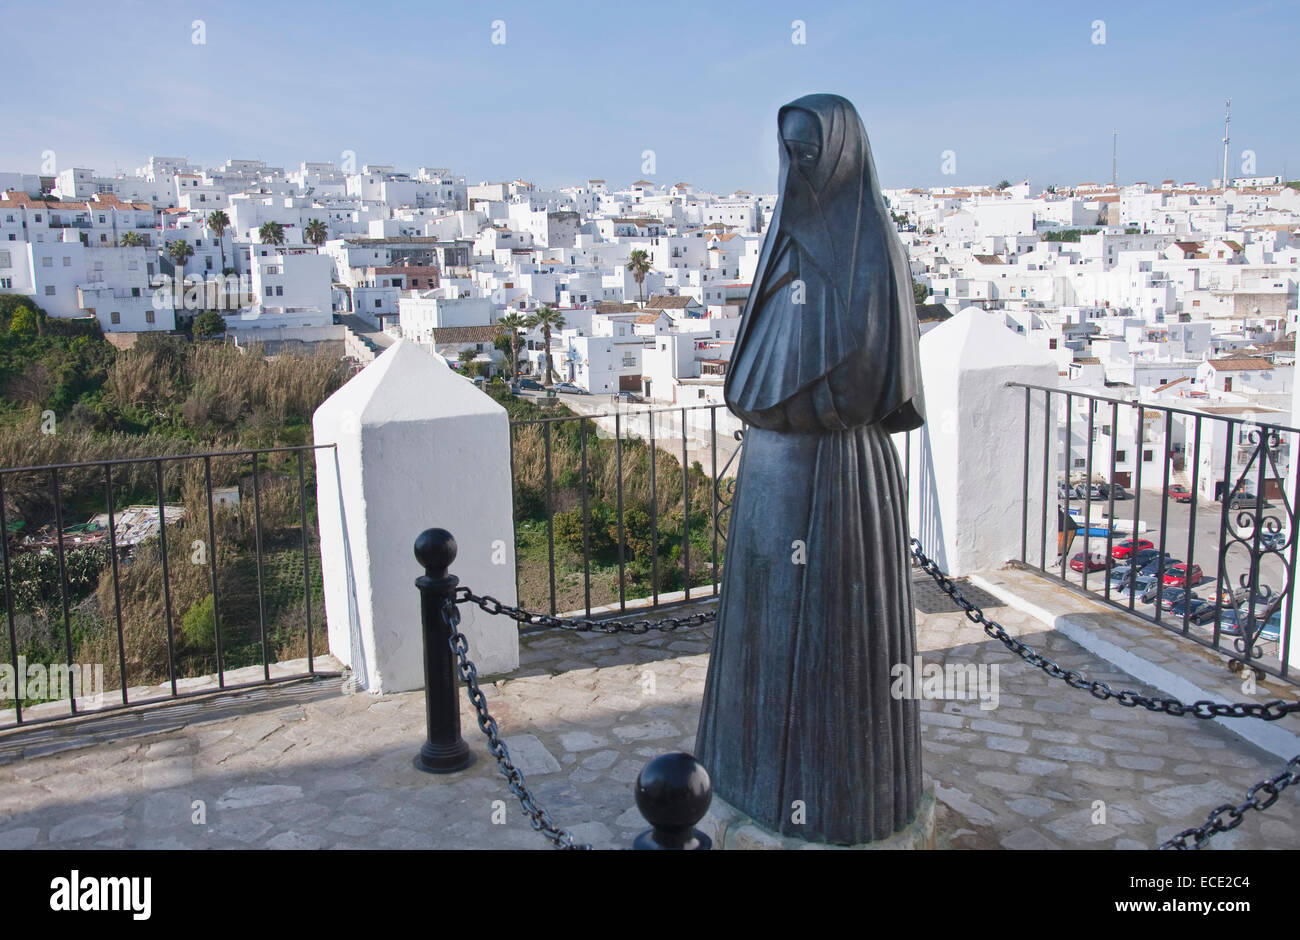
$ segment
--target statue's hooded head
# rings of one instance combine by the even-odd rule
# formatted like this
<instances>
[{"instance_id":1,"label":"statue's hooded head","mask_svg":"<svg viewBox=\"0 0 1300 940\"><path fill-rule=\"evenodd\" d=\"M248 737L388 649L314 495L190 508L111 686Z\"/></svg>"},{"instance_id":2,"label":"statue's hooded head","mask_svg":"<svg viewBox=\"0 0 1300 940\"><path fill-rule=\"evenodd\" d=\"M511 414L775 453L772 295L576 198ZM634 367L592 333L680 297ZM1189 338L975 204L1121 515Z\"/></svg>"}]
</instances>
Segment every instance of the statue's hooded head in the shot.
<instances>
[{"instance_id":1,"label":"statue's hooded head","mask_svg":"<svg viewBox=\"0 0 1300 940\"><path fill-rule=\"evenodd\" d=\"M774 222L803 244L815 256L826 260L827 266L851 272L851 238L847 245L843 236L865 227L884 227L890 219L876 180L875 169L866 132L854 106L845 98L828 94L813 94L798 99L781 108L777 116L781 142L780 197L780 217Z\"/></svg>"},{"instance_id":2,"label":"statue's hooded head","mask_svg":"<svg viewBox=\"0 0 1300 940\"><path fill-rule=\"evenodd\" d=\"M726 398L733 411L752 424L772 428L849 427L868 421L883 421L890 431L910 430L923 422L918 353L918 330L908 261L879 187L866 132L853 104L838 95L812 94L792 101L777 112L781 156L778 200L760 256L727 377ZM774 293L783 283L800 290L801 299L793 301ZM797 267L797 280L788 280Z\"/></svg>"}]
</instances>

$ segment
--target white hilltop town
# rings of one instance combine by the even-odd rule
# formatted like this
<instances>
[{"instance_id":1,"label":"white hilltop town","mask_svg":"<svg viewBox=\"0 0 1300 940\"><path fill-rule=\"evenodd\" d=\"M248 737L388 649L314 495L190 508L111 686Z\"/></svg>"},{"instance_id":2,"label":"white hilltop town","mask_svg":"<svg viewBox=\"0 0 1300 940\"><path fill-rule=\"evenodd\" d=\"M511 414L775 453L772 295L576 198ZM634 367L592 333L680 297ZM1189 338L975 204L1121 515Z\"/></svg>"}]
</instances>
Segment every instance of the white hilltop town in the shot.
<instances>
[{"instance_id":1,"label":"white hilltop town","mask_svg":"<svg viewBox=\"0 0 1300 940\"><path fill-rule=\"evenodd\" d=\"M262 343L269 349L327 343L362 367L399 337L412 341L455 365L476 360L489 375L506 368L499 321L552 307L564 321L549 333L556 379L591 394L627 393L660 404L720 403L727 365L776 194L706 193L685 182L663 185L643 179L617 185L598 179L551 191L522 180L470 183L449 169L365 165L356 173L306 161L293 170L244 159L205 169L180 158L156 156L132 175L104 176L78 166L52 177L0 172L0 291L27 295L55 318L95 318L111 341L125 347L146 331L177 331L204 309L217 309L235 344ZM1028 183L884 191L910 259L922 332L972 305L1004 316L1008 328L1055 358L1063 388L1223 414L1239 411L1290 424L1300 269L1300 192L1277 175L1193 183L1080 184L1037 191ZM1117 481L1154 456L1160 441L1117 427ZM521 370L537 379L545 373L544 331L521 328ZM1085 465L1079 436L1072 466Z\"/></svg>"}]
</instances>

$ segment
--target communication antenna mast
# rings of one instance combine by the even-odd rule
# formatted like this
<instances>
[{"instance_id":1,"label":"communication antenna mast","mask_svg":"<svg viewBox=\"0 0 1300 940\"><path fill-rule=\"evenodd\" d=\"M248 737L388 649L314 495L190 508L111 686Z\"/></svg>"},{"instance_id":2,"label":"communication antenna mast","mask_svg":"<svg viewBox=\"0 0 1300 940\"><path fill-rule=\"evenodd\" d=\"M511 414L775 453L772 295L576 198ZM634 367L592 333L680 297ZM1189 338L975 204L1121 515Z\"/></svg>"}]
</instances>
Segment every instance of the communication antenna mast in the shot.
<instances>
[{"instance_id":1,"label":"communication antenna mast","mask_svg":"<svg viewBox=\"0 0 1300 940\"><path fill-rule=\"evenodd\" d=\"M1224 148L1222 187L1225 191L1229 186L1228 172L1229 136L1230 114L1230 98L1226 100L1225 109L1225 130L1223 140Z\"/></svg>"}]
</instances>

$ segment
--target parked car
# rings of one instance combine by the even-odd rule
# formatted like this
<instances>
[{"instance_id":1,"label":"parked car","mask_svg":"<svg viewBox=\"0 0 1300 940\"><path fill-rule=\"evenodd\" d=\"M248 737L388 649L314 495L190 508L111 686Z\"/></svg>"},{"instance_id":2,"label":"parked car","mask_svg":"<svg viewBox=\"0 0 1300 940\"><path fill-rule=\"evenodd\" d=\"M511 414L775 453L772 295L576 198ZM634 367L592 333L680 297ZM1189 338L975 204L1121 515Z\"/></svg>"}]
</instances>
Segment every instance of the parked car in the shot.
<instances>
[{"instance_id":1,"label":"parked car","mask_svg":"<svg viewBox=\"0 0 1300 940\"><path fill-rule=\"evenodd\" d=\"M1150 575L1139 574L1129 580L1128 584L1121 588L1121 593L1130 594L1134 595L1138 600L1142 600L1143 596L1153 589L1157 579Z\"/></svg>"},{"instance_id":2,"label":"parked car","mask_svg":"<svg viewBox=\"0 0 1300 940\"><path fill-rule=\"evenodd\" d=\"M1107 576L1112 590L1124 590L1134 575L1134 570L1129 564L1114 565Z\"/></svg>"},{"instance_id":3,"label":"parked car","mask_svg":"<svg viewBox=\"0 0 1300 940\"><path fill-rule=\"evenodd\" d=\"M1181 619L1187 613L1188 621L1199 624L1203 624L1213 620L1215 612L1215 604L1194 595L1190 595L1184 599L1173 604L1170 609L1171 616Z\"/></svg>"},{"instance_id":4,"label":"parked car","mask_svg":"<svg viewBox=\"0 0 1300 940\"><path fill-rule=\"evenodd\" d=\"M1194 586L1203 580L1203 572L1199 565L1193 564L1189 567L1186 563L1180 562L1167 569L1164 578L1164 583L1171 586L1184 587Z\"/></svg>"},{"instance_id":5,"label":"parked car","mask_svg":"<svg viewBox=\"0 0 1300 940\"><path fill-rule=\"evenodd\" d=\"M1105 570L1111 561L1102 553L1094 552L1087 555L1087 571ZM1070 569L1081 573L1085 568L1084 553L1078 553L1070 560Z\"/></svg>"},{"instance_id":6,"label":"parked car","mask_svg":"<svg viewBox=\"0 0 1300 940\"><path fill-rule=\"evenodd\" d=\"M1181 560L1176 558L1171 555L1166 554L1163 560L1157 555L1149 559L1146 563L1140 567L1140 573L1156 577L1163 575L1167 575L1172 568L1181 563Z\"/></svg>"},{"instance_id":7,"label":"parked car","mask_svg":"<svg viewBox=\"0 0 1300 940\"><path fill-rule=\"evenodd\" d=\"M1134 552L1146 549L1153 549L1154 545L1151 541L1144 539L1138 538L1136 539L1126 539L1113 546L1112 553L1113 557L1117 559L1124 559Z\"/></svg>"},{"instance_id":8,"label":"parked car","mask_svg":"<svg viewBox=\"0 0 1300 940\"><path fill-rule=\"evenodd\" d=\"M1244 623L1248 623L1249 611L1245 609L1229 609L1222 610L1218 623L1222 633L1231 636L1241 636ZM1280 637L1281 625L1281 610L1275 612L1260 629L1259 615L1263 612L1257 609L1255 627L1258 631L1257 639L1278 641Z\"/></svg>"},{"instance_id":9,"label":"parked car","mask_svg":"<svg viewBox=\"0 0 1300 940\"><path fill-rule=\"evenodd\" d=\"M1149 548L1133 552L1126 560L1128 564L1138 569L1145 567L1151 561L1159 558L1162 553L1158 550L1153 548Z\"/></svg>"},{"instance_id":10,"label":"parked car","mask_svg":"<svg viewBox=\"0 0 1300 940\"><path fill-rule=\"evenodd\" d=\"M1265 500L1255 494L1246 492L1238 492L1231 497L1228 504L1230 509L1242 509L1246 508L1253 509L1259 509L1268 508L1270 504Z\"/></svg>"},{"instance_id":11,"label":"parked car","mask_svg":"<svg viewBox=\"0 0 1300 940\"><path fill-rule=\"evenodd\" d=\"M1099 484L1097 487L1103 498L1108 500L1112 498L1115 500L1120 501L1134 498L1132 494L1128 493L1122 485L1118 484Z\"/></svg>"},{"instance_id":12,"label":"parked car","mask_svg":"<svg viewBox=\"0 0 1300 940\"><path fill-rule=\"evenodd\" d=\"M539 383L531 379L520 379L517 383L520 388L528 390L542 390L543 386Z\"/></svg>"},{"instance_id":13,"label":"parked car","mask_svg":"<svg viewBox=\"0 0 1300 940\"><path fill-rule=\"evenodd\" d=\"M1277 532L1263 532L1260 536L1260 543L1262 548L1266 550L1281 550L1288 546L1288 534L1284 531Z\"/></svg>"},{"instance_id":14,"label":"parked car","mask_svg":"<svg viewBox=\"0 0 1300 940\"><path fill-rule=\"evenodd\" d=\"M1178 502L1191 502L1192 494L1189 488L1181 484L1171 484L1166 491L1167 495L1172 497Z\"/></svg>"},{"instance_id":15,"label":"parked car","mask_svg":"<svg viewBox=\"0 0 1300 940\"><path fill-rule=\"evenodd\" d=\"M622 402L643 403L645 399L641 396L631 391L621 391L618 393L618 397Z\"/></svg>"},{"instance_id":16,"label":"parked car","mask_svg":"<svg viewBox=\"0 0 1300 940\"><path fill-rule=\"evenodd\" d=\"M586 395L590 393L587 390L575 384L566 382L558 383L554 386L556 391L568 394Z\"/></svg>"},{"instance_id":17,"label":"parked car","mask_svg":"<svg viewBox=\"0 0 1300 940\"><path fill-rule=\"evenodd\" d=\"M1159 605L1162 610L1171 611L1175 604L1179 603L1189 596L1196 598L1195 594L1185 587L1166 586L1160 591ZM1156 599L1153 590L1151 599L1141 598L1148 603L1154 603Z\"/></svg>"}]
</instances>

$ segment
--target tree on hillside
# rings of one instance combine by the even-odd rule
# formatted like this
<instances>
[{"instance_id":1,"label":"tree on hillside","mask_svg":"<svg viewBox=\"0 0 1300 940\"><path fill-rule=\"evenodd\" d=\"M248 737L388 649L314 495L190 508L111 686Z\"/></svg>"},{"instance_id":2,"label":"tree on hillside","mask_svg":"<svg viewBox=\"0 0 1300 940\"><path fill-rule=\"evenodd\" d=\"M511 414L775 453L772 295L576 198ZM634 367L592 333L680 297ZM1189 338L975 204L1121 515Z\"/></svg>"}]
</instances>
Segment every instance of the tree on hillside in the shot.
<instances>
[{"instance_id":1,"label":"tree on hillside","mask_svg":"<svg viewBox=\"0 0 1300 940\"><path fill-rule=\"evenodd\" d=\"M10 335L26 340L34 338L40 330L40 321L35 311L28 307L19 307L13 314L10 320L9 329Z\"/></svg>"},{"instance_id":2,"label":"tree on hillside","mask_svg":"<svg viewBox=\"0 0 1300 940\"><path fill-rule=\"evenodd\" d=\"M224 319L218 312L210 310L202 313L194 320L193 329L195 337L210 338L222 335L226 332L226 324Z\"/></svg>"},{"instance_id":3,"label":"tree on hillside","mask_svg":"<svg viewBox=\"0 0 1300 940\"><path fill-rule=\"evenodd\" d=\"M913 286L915 304L917 307L924 305L929 295L929 290L928 286L914 279L912 280Z\"/></svg>"},{"instance_id":4,"label":"tree on hillside","mask_svg":"<svg viewBox=\"0 0 1300 940\"><path fill-rule=\"evenodd\" d=\"M183 273L185 265L194 253L194 248L184 239L178 239L167 246L167 254L176 266L177 273L176 280L178 284L184 285Z\"/></svg>"},{"instance_id":5,"label":"tree on hillside","mask_svg":"<svg viewBox=\"0 0 1300 940\"><path fill-rule=\"evenodd\" d=\"M996 188L1000 191L1009 188L1013 185L1009 180L1003 179L998 183Z\"/></svg>"},{"instance_id":6,"label":"tree on hillside","mask_svg":"<svg viewBox=\"0 0 1300 940\"><path fill-rule=\"evenodd\" d=\"M563 329L565 325L564 317L559 311L544 305L528 318L527 323L528 328L542 328L545 346L545 375L543 384L548 386L553 385L553 367L551 351L551 329Z\"/></svg>"},{"instance_id":7,"label":"tree on hillside","mask_svg":"<svg viewBox=\"0 0 1300 940\"><path fill-rule=\"evenodd\" d=\"M513 378L519 372L518 355L519 331L527 327L527 318L516 312L512 312L501 318L498 322L498 327L510 342L510 373Z\"/></svg>"},{"instance_id":8,"label":"tree on hillside","mask_svg":"<svg viewBox=\"0 0 1300 940\"><path fill-rule=\"evenodd\" d=\"M259 229L259 238L262 244L274 245L279 246L285 244L286 237L283 225L277 222L272 221L263 224Z\"/></svg>"},{"instance_id":9,"label":"tree on hillside","mask_svg":"<svg viewBox=\"0 0 1300 940\"><path fill-rule=\"evenodd\" d=\"M640 301L644 306L644 282L646 275L653 270L650 258L647 252L641 249L633 249L629 255L629 260L626 265L626 269L633 273L634 279L638 285Z\"/></svg>"},{"instance_id":10,"label":"tree on hillside","mask_svg":"<svg viewBox=\"0 0 1300 940\"><path fill-rule=\"evenodd\" d=\"M306 226L304 230L304 234L307 241L315 246L319 250L320 246L328 239L328 231L325 223L318 219L312 219Z\"/></svg>"},{"instance_id":11,"label":"tree on hillside","mask_svg":"<svg viewBox=\"0 0 1300 940\"><path fill-rule=\"evenodd\" d=\"M223 235L231 223L228 216L223 210L217 209L210 213L206 220L206 224L215 236L221 250L222 269L223 273L226 267L225 262Z\"/></svg>"},{"instance_id":12,"label":"tree on hillside","mask_svg":"<svg viewBox=\"0 0 1300 940\"><path fill-rule=\"evenodd\" d=\"M458 358L461 367L461 371L466 375L472 378L481 374L481 364L475 361L479 353L474 349L466 348L459 353Z\"/></svg>"}]
</instances>

